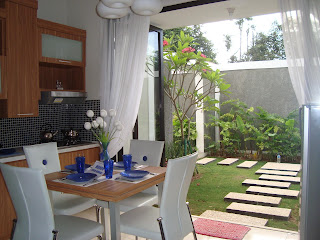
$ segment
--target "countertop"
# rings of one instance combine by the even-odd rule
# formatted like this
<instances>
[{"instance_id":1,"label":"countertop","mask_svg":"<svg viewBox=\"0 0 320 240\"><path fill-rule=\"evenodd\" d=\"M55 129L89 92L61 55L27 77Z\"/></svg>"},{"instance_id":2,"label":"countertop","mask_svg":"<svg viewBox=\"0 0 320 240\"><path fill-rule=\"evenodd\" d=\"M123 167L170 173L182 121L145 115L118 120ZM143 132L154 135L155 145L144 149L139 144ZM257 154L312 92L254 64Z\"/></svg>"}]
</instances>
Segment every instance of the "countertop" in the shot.
<instances>
[{"instance_id":1,"label":"countertop","mask_svg":"<svg viewBox=\"0 0 320 240\"><path fill-rule=\"evenodd\" d=\"M70 152L87 149L98 147L99 147L99 144L95 142L86 142L84 143L83 143L71 146L66 146L58 147L58 152L61 153ZM16 147L16 152L12 154L0 156L0 163L5 163L22 160L26 159L25 155L24 154L23 149L22 147L18 147L17 149Z\"/></svg>"}]
</instances>

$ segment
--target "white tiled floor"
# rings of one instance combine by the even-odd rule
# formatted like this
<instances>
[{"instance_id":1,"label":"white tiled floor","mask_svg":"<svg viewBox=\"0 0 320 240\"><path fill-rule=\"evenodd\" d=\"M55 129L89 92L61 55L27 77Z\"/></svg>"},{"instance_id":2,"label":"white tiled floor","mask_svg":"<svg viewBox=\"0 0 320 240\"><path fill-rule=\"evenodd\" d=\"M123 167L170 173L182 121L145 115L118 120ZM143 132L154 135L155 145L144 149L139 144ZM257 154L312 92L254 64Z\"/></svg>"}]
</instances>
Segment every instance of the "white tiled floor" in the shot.
<instances>
[{"instance_id":1,"label":"white tiled floor","mask_svg":"<svg viewBox=\"0 0 320 240\"><path fill-rule=\"evenodd\" d=\"M299 240L299 234L296 232L283 230L279 229L264 227L259 227L247 226L251 228L251 230L247 233L243 239L244 240ZM93 220L95 221L95 210L96 209L92 208L76 215L77 216ZM198 240L221 240L221 238L210 237L202 235L197 235ZM124 240L135 240L135 237L130 235L125 234L121 234L121 239ZM183 240L193 240L193 236L194 235L190 234ZM195 220L198 217L194 217ZM144 238L140 238L138 239L142 239Z\"/></svg>"}]
</instances>

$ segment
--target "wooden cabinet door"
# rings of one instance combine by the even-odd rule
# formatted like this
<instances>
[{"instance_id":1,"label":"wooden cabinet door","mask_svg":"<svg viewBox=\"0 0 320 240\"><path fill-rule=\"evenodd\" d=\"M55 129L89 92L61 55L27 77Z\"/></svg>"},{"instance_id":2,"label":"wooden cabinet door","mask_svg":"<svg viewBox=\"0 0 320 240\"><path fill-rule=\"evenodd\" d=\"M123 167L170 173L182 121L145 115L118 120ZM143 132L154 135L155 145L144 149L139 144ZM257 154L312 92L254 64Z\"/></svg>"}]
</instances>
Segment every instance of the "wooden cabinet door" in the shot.
<instances>
[{"instance_id":1,"label":"wooden cabinet door","mask_svg":"<svg viewBox=\"0 0 320 240\"><path fill-rule=\"evenodd\" d=\"M38 81L39 73L37 34L37 1L28 0L23 2L31 3L25 5L12 1L8 1L6 7L7 11L6 26L6 38L7 50L6 54L7 72L7 113L8 117L31 117L38 116L39 85Z\"/></svg>"}]
</instances>

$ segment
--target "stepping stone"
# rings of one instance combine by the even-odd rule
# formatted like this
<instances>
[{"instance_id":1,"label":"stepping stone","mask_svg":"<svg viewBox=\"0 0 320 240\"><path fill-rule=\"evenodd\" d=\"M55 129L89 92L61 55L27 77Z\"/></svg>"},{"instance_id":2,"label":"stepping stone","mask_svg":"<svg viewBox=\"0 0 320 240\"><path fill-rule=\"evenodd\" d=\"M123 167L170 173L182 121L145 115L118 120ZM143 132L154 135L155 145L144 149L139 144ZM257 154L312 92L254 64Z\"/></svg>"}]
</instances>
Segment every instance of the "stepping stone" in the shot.
<instances>
[{"instance_id":1,"label":"stepping stone","mask_svg":"<svg viewBox=\"0 0 320 240\"><path fill-rule=\"evenodd\" d=\"M273 170L290 171L294 171L299 172L301 169L301 164L297 164L283 163L277 163L269 162L260 168L263 169Z\"/></svg>"},{"instance_id":2,"label":"stepping stone","mask_svg":"<svg viewBox=\"0 0 320 240\"><path fill-rule=\"evenodd\" d=\"M249 204L237 203L233 202L228 206L226 210L227 212L243 214L252 216L261 217L272 218L284 220L288 220L290 216L291 213L291 209L274 207L262 206Z\"/></svg>"},{"instance_id":3,"label":"stepping stone","mask_svg":"<svg viewBox=\"0 0 320 240\"><path fill-rule=\"evenodd\" d=\"M244 168L249 169L253 167L253 166L257 164L257 161L246 161L242 163L238 165L237 164L237 168Z\"/></svg>"},{"instance_id":4,"label":"stepping stone","mask_svg":"<svg viewBox=\"0 0 320 240\"><path fill-rule=\"evenodd\" d=\"M200 217L213 219L214 220L220 221L224 221L236 223L240 223L249 225L260 226L264 226L267 224L268 220L268 219L259 218L250 216L247 216L231 213L222 212L210 210L206 210L205 212L200 215Z\"/></svg>"},{"instance_id":5,"label":"stepping stone","mask_svg":"<svg viewBox=\"0 0 320 240\"><path fill-rule=\"evenodd\" d=\"M299 194L299 191L295 190L279 189L275 188L271 188L254 186L250 186L246 191L246 193L251 194L256 194L268 196L282 197L291 198L298 198Z\"/></svg>"},{"instance_id":6,"label":"stepping stone","mask_svg":"<svg viewBox=\"0 0 320 240\"><path fill-rule=\"evenodd\" d=\"M269 181L258 180L252 179L245 179L242 183L242 185L248 185L259 186L268 187L279 188L283 188L288 189L290 187L291 183L287 182Z\"/></svg>"},{"instance_id":7,"label":"stepping stone","mask_svg":"<svg viewBox=\"0 0 320 240\"><path fill-rule=\"evenodd\" d=\"M255 174L264 174L275 175L290 176L294 177L298 175L298 172L284 171L272 170L268 170L260 169L256 171Z\"/></svg>"},{"instance_id":8,"label":"stepping stone","mask_svg":"<svg viewBox=\"0 0 320 240\"><path fill-rule=\"evenodd\" d=\"M231 165L239 160L240 159L234 158L227 158L217 163L219 165L229 165L227 166Z\"/></svg>"},{"instance_id":9,"label":"stepping stone","mask_svg":"<svg viewBox=\"0 0 320 240\"><path fill-rule=\"evenodd\" d=\"M300 183L300 177L281 176L273 175L268 175L264 174L260 176L259 179L263 180L276 181L285 182Z\"/></svg>"},{"instance_id":10,"label":"stepping stone","mask_svg":"<svg viewBox=\"0 0 320 240\"><path fill-rule=\"evenodd\" d=\"M235 202L244 203L257 204L267 206L278 206L280 203L282 199L279 197L262 196L260 195L249 194L230 192L224 197L225 202L226 201L231 201Z\"/></svg>"},{"instance_id":11,"label":"stepping stone","mask_svg":"<svg viewBox=\"0 0 320 240\"><path fill-rule=\"evenodd\" d=\"M204 158L202 159L197 161L197 164L204 165L205 165L211 162L216 160L216 158Z\"/></svg>"}]
</instances>

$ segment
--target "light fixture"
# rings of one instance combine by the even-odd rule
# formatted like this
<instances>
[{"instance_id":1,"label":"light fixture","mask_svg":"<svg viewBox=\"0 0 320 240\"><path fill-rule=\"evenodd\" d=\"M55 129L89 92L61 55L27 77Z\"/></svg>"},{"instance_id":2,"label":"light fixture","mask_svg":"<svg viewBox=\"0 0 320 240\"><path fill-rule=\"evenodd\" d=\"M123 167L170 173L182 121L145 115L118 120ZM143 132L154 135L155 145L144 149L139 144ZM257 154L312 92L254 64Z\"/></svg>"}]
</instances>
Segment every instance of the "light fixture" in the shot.
<instances>
[{"instance_id":1,"label":"light fixture","mask_svg":"<svg viewBox=\"0 0 320 240\"><path fill-rule=\"evenodd\" d=\"M101 0L104 5L111 8L126 8L131 6L134 0Z\"/></svg>"},{"instance_id":2,"label":"light fixture","mask_svg":"<svg viewBox=\"0 0 320 240\"><path fill-rule=\"evenodd\" d=\"M100 1L97 6L96 9L97 12L100 17L104 18L113 19L120 18L127 15L128 14L130 10L129 7L125 8L112 8L108 7L105 5Z\"/></svg>"},{"instance_id":3,"label":"light fixture","mask_svg":"<svg viewBox=\"0 0 320 240\"><path fill-rule=\"evenodd\" d=\"M161 0L135 0L132 5L131 8L133 12L139 15L150 16L158 13L162 11L163 6L161 2Z\"/></svg>"}]
</instances>

